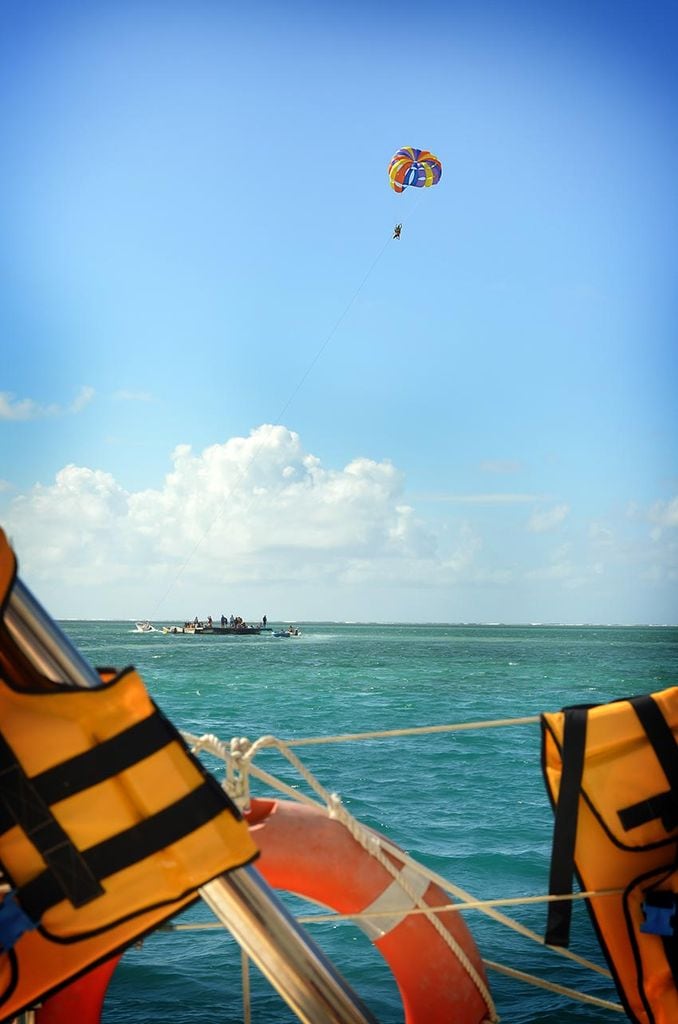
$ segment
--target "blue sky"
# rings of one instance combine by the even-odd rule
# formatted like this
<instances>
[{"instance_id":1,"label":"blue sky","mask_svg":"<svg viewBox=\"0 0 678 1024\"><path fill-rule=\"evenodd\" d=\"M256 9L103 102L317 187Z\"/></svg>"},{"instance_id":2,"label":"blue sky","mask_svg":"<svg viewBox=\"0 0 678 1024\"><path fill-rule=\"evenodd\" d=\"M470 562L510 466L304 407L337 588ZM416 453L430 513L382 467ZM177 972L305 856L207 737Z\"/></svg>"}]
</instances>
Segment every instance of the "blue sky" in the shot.
<instances>
[{"instance_id":1,"label":"blue sky","mask_svg":"<svg viewBox=\"0 0 678 1024\"><path fill-rule=\"evenodd\" d=\"M56 617L172 619L234 612L245 617L439 621L676 622L678 617L675 237L678 229L676 6L657 2L300 4L5 3L0 14L0 331L4 356L0 381L0 520L15 546L23 579ZM396 195L387 184L390 155L405 144L431 149L444 163L440 185ZM390 240L394 222L404 222L402 239Z\"/></svg>"}]
</instances>

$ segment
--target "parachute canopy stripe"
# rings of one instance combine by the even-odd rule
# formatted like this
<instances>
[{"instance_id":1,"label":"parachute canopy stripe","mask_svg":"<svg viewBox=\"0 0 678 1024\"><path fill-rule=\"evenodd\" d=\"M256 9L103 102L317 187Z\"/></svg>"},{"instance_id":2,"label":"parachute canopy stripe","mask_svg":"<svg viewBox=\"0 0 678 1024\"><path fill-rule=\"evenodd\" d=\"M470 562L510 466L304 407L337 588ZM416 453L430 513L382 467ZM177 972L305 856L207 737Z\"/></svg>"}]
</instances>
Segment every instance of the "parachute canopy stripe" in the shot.
<instances>
[{"instance_id":1,"label":"parachute canopy stripe","mask_svg":"<svg viewBox=\"0 0 678 1024\"><path fill-rule=\"evenodd\" d=\"M403 147L395 153L390 162L388 170L390 185L396 192L401 193L407 187L429 187L438 183L442 174L442 165L439 159L430 152L412 147Z\"/></svg>"}]
</instances>

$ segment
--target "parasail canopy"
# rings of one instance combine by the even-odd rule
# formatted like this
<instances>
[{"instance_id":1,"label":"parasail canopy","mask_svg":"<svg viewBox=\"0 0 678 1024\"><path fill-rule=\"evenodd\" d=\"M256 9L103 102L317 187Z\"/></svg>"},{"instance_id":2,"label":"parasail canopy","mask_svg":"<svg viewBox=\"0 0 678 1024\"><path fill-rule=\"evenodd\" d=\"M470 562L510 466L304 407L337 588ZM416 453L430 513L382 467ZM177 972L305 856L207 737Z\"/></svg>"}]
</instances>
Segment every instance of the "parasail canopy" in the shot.
<instances>
[{"instance_id":1,"label":"parasail canopy","mask_svg":"<svg viewBox=\"0 0 678 1024\"><path fill-rule=\"evenodd\" d=\"M442 165L440 160L430 152L412 147L403 147L396 152L392 158L388 170L390 185L396 192L401 193L407 187L428 187L438 183L442 174Z\"/></svg>"}]
</instances>

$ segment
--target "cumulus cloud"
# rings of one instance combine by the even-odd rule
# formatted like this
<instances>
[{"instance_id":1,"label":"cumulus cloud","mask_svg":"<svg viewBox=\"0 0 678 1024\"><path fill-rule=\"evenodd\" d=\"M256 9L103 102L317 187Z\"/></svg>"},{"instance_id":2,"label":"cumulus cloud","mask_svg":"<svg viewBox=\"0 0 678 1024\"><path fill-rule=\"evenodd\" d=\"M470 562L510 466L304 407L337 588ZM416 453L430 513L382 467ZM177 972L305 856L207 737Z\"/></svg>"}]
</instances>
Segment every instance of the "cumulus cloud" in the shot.
<instances>
[{"instance_id":1,"label":"cumulus cloud","mask_svg":"<svg viewBox=\"0 0 678 1024\"><path fill-rule=\"evenodd\" d=\"M538 509L533 513L528 522L527 527L530 532L539 533L555 530L565 520L570 510L568 504L559 504L547 509Z\"/></svg>"},{"instance_id":2,"label":"cumulus cloud","mask_svg":"<svg viewBox=\"0 0 678 1024\"><path fill-rule=\"evenodd\" d=\"M236 437L195 454L189 445L179 445L171 454L171 467L160 488L133 492L125 490L108 472L72 465L62 468L51 485L38 485L11 503L6 523L8 533L35 577L83 582L94 573L111 581L143 577L145 584L179 572L193 579L225 586L236 582L330 580L353 583L370 579L406 584L414 579L434 584L471 570L480 542L470 529L461 525L441 552L437 539L402 498L403 478L390 462L356 458L340 469L325 468L317 457L305 451L297 434L281 426L262 425L247 437Z\"/></svg>"},{"instance_id":3,"label":"cumulus cloud","mask_svg":"<svg viewBox=\"0 0 678 1024\"><path fill-rule=\"evenodd\" d=\"M94 396L94 389L88 386L84 386L72 402L65 407L55 403L42 405L29 398L19 399L11 392L0 392L0 420L25 421L69 413L74 414L78 413L90 403Z\"/></svg>"},{"instance_id":4,"label":"cumulus cloud","mask_svg":"<svg viewBox=\"0 0 678 1024\"><path fill-rule=\"evenodd\" d=\"M108 473L69 464L57 473L54 484L47 486L38 483L27 495L20 495L12 502L5 520L7 530L23 559L35 564L36 568L48 574L51 566L96 567L113 562L110 531L126 511L128 496Z\"/></svg>"},{"instance_id":5,"label":"cumulus cloud","mask_svg":"<svg viewBox=\"0 0 678 1024\"><path fill-rule=\"evenodd\" d=\"M120 617L194 614L221 611L271 613L293 601L305 617L405 617L534 618L535 594L548 599L539 616L566 621L574 613L564 594L576 593L576 615L608 622L611 596L640 584L663 599L678 578L676 501L660 502L640 510L633 528L625 531L619 519L590 521L568 531L567 544L551 543L570 509L543 496L512 494L440 495L449 505L421 513L418 502L404 500L404 477L391 462L358 457L335 469L303 447L299 435L282 426L262 425L249 434L196 451L183 443L170 454L167 474L156 488L128 490L108 471L75 464L64 465L52 480L19 494L14 486L3 497L2 523L17 554L21 576L51 612L64 617ZM512 508L533 501L530 531L518 530ZM666 535L653 541L636 526L649 520ZM482 506L497 506L488 517Z\"/></svg>"}]
</instances>

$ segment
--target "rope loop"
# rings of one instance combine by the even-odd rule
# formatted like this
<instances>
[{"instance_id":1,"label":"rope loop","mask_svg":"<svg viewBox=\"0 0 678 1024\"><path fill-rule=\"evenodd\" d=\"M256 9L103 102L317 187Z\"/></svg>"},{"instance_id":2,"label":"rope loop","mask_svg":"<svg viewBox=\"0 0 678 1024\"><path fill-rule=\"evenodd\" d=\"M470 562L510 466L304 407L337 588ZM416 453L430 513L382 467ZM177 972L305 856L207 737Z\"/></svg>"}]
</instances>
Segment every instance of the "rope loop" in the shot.
<instances>
[{"instance_id":1,"label":"rope loop","mask_svg":"<svg viewBox=\"0 0 678 1024\"><path fill-rule=\"evenodd\" d=\"M235 761L240 761L247 756L252 746L252 744L247 737L232 737L230 743L230 757Z\"/></svg>"},{"instance_id":2,"label":"rope loop","mask_svg":"<svg viewBox=\"0 0 678 1024\"><path fill-rule=\"evenodd\" d=\"M380 863L409 897L414 912L423 913L463 966L482 995L487 1007L487 1017L483 1024L496 1024L498 1017L490 994L485 983L439 918L435 908L430 907L412 888L396 865L398 861L418 871L464 904L468 904L542 946L543 937L495 909L495 905L546 901L551 897L526 897L511 899L478 901L447 879L415 861L405 852L365 826L346 809L339 793L327 791L290 747L323 742L335 742L514 725L538 722L539 717L469 723L327 737L316 737L286 741L269 734L252 742L246 737L233 737L228 745L210 733L199 737L183 732L183 737L194 753L205 751L224 761L226 773L223 788L242 812L250 807L250 775L292 800L315 807L322 806L329 818L339 821L363 848ZM273 748L295 768L315 795L316 799L254 764L256 753L266 748ZM511 971L511 975L544 988L550 988L574 999L622 1012L621 1006L541 981L529 975ZM553 951L609 978L609 971L569 950L550 947ZM504 973L511 970L486 959L485 966ZM616 890L600 893L580 893L569 898L616 894ZM436 909L460 909L460 904L449 907Z\"/></svg>"},{"instance_id":3,"label":"rope loop","mask_svg":"<svg viewBox=\"0 0 678 1024\"><path fill-rule=\"evenodd\" d=\"M249 754L252 748L250 740L246 737L233 737L230 742L229 756L226 762L226 777L223 784L224 789L241 812L245 812L249 808L251 800L249 782Z\"/></svg>"}]
</instances>

